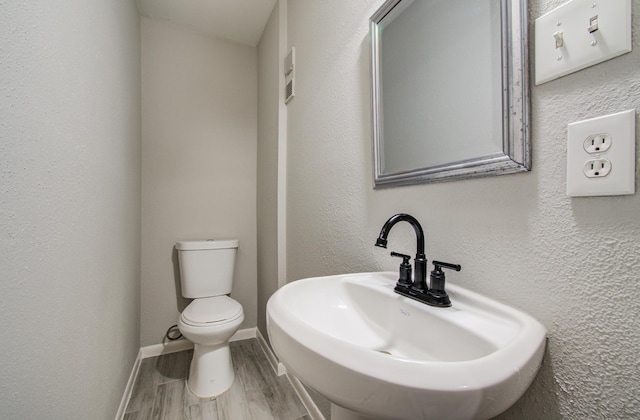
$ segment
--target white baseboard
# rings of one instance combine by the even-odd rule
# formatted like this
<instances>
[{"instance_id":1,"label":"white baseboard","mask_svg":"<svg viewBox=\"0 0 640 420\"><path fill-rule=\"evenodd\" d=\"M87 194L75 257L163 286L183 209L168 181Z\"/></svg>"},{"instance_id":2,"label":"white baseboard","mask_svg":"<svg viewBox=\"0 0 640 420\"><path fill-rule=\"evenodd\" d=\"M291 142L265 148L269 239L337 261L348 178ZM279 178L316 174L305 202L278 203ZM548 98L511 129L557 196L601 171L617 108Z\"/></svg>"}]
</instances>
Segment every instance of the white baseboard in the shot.
<instances>
[{"instance_id":1,"label":"white baseboard","mask_svg":"<svg viewBox=\"0 0 640 420\"><path fill-rule=\"evenodd\" d=\"M137 377L139 371L142 358L142 349L140 349L135 360L127 383L124 391L123 396L115 417L115 420L122 420L125 414L126 409L132 394L134 384Z\"/></svg>"},{"instance_id":2,"label":"white baseboard","mask_svg":"<svg viewBox=\"0 0 640 420\"><path fill-rule=\"evenodd\" d=\"M189 350L193 348L193 342L183 338L178 340L142 347L141 350L143 359L146 358L177 352L185 350ZM256 327L239 330L231 337L229 341L236 341L248 339L256 337Z\"/></svg>"},{"instance_id":3,"label":"white baseboard","mask_svg":"<svg viewBox=\"0 0 640 420\"><path fill-rule=\"evenodd\" d=\"M256 338L256 334L257 328L253 327L254 328L250 328L239 330L231 337L230 342L244 340L254 338Z\"/></svg>"},{"instance_id":4,"label":"white baseboard","mask_svg":"<svg viewBox=\"0 0 640 420\"><path fill-rule=\"evenodd\" d=\"M259 329L256 329L256 337L262 349L275 372L278 376L285 375L293 387L296 393L307 410L312 420L325 420L325 418L320 411L300 381L294 376L288 373L285 366L280 362L278 361L277 357L273 352Z\"/></svg>"},{"instance_id":5,"label":"white baseboard","mask_svg":"<svg viewBox=\"0 0 640 420\"><path fill-rule=\"evenodd\" d=\"M176 352L192 349L193 347L193 343L186 339L182 338L174 341L169 341L162 343L141 347L140 351L141 351L143 359Z\"/></svg>"},{"instance_id":6,"label":"white baseboard","mask_svg":"<svg viewBox=\"0 0 640 420\"><path fill-rule=\"evenodd\" d=\"M279 376L286 374L286 368L283 364L279 362L276 356L271 349L263 335L261 334L260 330L256 328L256 337L265 355L269 361L275 373Z\"/></svg>"},{"instance_id":7,"label":"white baseboard","mask_svg":"<svg viewBox=\"0 0 640 420\"><path fill-rule=\"evenodd\" d=\"M287 377L301 401L307 410L312 420L326 420L324 416L320 411L311 397L300 381L296 377L291 374L287 373L286 375Z\"/></svg>"}]
</instances>

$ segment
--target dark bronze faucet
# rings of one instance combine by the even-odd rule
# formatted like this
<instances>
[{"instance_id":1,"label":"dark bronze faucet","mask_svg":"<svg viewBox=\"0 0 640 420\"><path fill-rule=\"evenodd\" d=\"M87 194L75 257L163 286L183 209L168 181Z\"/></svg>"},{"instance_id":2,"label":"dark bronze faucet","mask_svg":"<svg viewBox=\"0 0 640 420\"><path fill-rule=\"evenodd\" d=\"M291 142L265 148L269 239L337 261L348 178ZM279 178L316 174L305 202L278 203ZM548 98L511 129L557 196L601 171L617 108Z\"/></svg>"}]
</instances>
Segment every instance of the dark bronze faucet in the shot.
<instances>
[{"instance_id":1,"label":"dark bronze faucet","mask_svg":"<svg viewBox=\"0 0 640 420\"><path fill-rule=\"evenodd\" d=\"M386 221L381 230L375 245L383 248L387 248L387 237L392 227L397 223L401 221L409 222L415 231L417 239L417 245L416 256L414 259L414 274L415 272L413 287L418 290L427 290L426 279L426 272L427 260L424 253L424 247L425 245L423 229L417 219L410 215L402 213L393 216Z\"/></svg>"},{"instance_id":2,"label":"dark bronze faucet","mask_svg":"<svg viewBox=\"0 0 640 420\"><path fill-rule=\"evenodd\" d=\"M400 213L393 216L386 221L381 230L375 245L387 249L387 238L392 226L401 221L408 222L413 227L416 234L417 243L416 255L414 259L414 279L411 281L411 268L409 262L410 256L393 252L392 256L404 258L400 267L400 277L394 289L397 293L433 306L444 307L451 307L451 302L445 290L445 277L442 267L461 271L461 265L433 261L434 269L431 273L431 289L427 286L426 277L427 260L424 253L424 233L419 221L409 214Z\"/></svg>"}]
</instances>

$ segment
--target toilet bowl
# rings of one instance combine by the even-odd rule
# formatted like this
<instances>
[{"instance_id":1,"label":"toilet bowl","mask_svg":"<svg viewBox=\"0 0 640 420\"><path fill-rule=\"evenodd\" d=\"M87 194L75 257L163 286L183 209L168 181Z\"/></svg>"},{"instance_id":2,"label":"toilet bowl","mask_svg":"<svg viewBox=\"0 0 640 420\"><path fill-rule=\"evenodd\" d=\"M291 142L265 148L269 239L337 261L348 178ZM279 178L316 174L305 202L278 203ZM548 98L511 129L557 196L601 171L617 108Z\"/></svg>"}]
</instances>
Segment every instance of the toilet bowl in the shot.
<instances>
[{"instance_id":1,"label":"toilet bowl","mask_svg":"<svg viewBox=\"0 0 640 420\"><path fill-rule=\"evenodd\" d=\"M235 376L231 359L228 341L236 332L244 319L242 306L236 301L226 296L213 297L196 299L187 306L180 317L178 327L185 338L194 343L194 352L191 364L187 386L192 393L199 397L213 397L222 394L232 385Z\"/></svg>"},{"instance_id":2,"label":"toilet bowl","mask_svg":"<svg viewBox=\"0 0 640 420\"><path fill-rule=\"evenodd\" d=\"M235 377L228 341L239 328L244 319L243 307L229 296L232 286L234 261L238 244L238 240L225 240L221 241L207 240L205 241L183 241L176 244L180 267L182 296L194 299L183 311L178 322L178 327L184 337L194 343L194 352L187 384L189 390L198 397L205 398L218 396L230 388Z\"/></svg>"}]
</instances>

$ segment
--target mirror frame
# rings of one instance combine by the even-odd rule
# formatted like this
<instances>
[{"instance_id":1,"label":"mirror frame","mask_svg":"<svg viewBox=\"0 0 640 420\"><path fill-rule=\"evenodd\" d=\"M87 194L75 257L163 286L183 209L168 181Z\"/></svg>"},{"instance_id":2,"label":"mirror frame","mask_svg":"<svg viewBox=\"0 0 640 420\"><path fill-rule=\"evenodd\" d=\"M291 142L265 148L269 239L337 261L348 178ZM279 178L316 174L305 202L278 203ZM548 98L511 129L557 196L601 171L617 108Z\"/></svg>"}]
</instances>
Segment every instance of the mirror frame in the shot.
<instances>
[{"instance_id":1,"label":"mirror frame","mask_svg":"<svg viewBox=\"0 0 640 420\"><path fill-rule=\"evenodd\" d=\"M404 0L387 0L370 19L372 94L372 126L374 171L374 188L379 188L420 183L426 183L506 174L531 171L531 161L528 46L528 35L527 0L501 0L502 68L502 135L503 151L470 159L440 165L393 173L382 173L382 127L381 84L379 67L380 61L380 37L379 24L391 10Z\"/></svg>"}]
</instances>

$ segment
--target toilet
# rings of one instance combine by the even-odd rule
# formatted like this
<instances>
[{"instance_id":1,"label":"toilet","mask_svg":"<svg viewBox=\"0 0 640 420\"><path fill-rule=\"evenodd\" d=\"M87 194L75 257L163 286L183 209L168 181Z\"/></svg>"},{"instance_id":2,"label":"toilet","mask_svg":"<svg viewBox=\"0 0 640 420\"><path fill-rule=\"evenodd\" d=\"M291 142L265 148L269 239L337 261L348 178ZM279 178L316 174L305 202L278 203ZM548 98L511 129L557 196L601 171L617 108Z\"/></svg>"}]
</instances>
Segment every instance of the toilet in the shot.
<instances>
[{"instance_id":1,"label":"toilet","mask_svg":"<svg viewBox=\"0 0 640 420\"><path fill-rule=\"evenodd\" d=\"M238 302L228 296L232 289L235 258L238 245L238 240L205 240L201 241L181 241L176 243L180 271L182 296L194 299L183 311L178 322L178 327L184 337L194 343L194 352L187 384L190 391L197 396L202 398L218 396L230 388L235 376L229 348L229 340L238 329L244 319L243 308Z\"/></svg>"}]
</instances>

